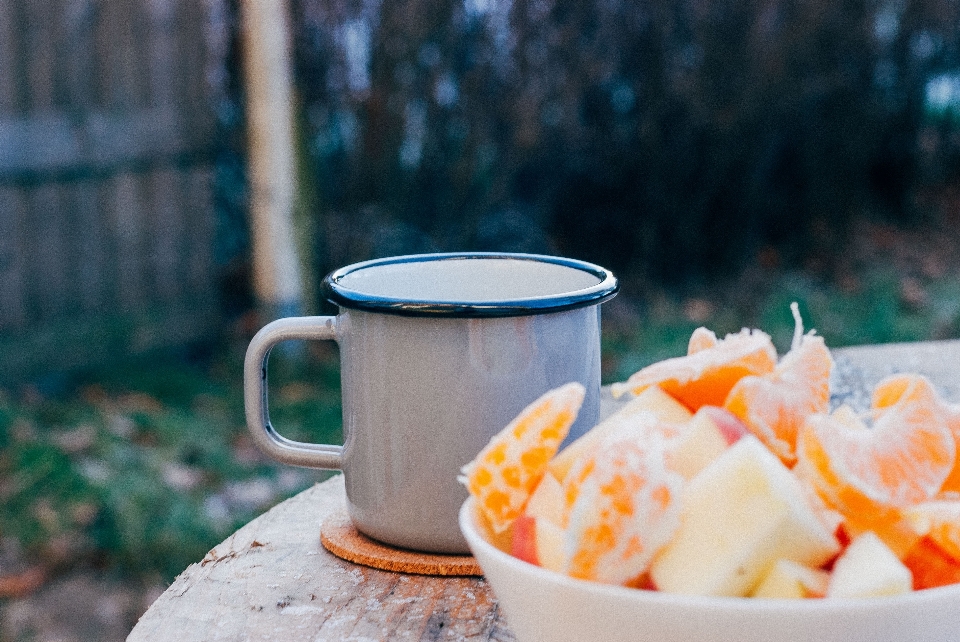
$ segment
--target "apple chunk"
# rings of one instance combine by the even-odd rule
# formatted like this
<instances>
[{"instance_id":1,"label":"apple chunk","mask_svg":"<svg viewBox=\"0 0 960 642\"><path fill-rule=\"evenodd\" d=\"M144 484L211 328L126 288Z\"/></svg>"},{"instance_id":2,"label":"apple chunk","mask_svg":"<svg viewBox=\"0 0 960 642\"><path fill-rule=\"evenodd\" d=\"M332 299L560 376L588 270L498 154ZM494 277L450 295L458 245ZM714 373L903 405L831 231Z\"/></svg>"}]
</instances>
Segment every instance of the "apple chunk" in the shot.
<instances>
[{"instance_id":1,"label":"apple chunk","mask_svg":"<svg viewBox=\"0 0 960 642\"><path fill-rule=\"evenodd\" d=\"M874 532L867 531L851 542L834 564L827 593L827 597L876 597L906 593L912 590L913 579L910 570Z\"/></svg>"},{"instance_id":2,"label":"apple chunk","mask_svg":"<svg viewBox=\"0 0 960 642\"><path fill-rule=\"evenodd\" d=\"M575 462L582 457L596 450L605 437L620 429L626 421L638 419L640 415L652 414L660 421L679 424L689 421L693 415L686 407L657 386L651 386L631 400L616 412L566 447L550 461L549 470L561 483Z\"/></svg>"},{"instance_id":3,"label":"apple chunk","mask_svg":"<svg viewBox=\"0 0 960 642\"><path fill-rule=\"evenodd\" d=\"M563 524L564 501L562 488L560 482L548 471L538 484L527 503L524 510L524 514L540 519L545 519L558 526Z\"/></svg>"},{"instance_id":4,"label":"apple chunk","mask_svg":"<svg viewBox=\"0 0 960 642\"><path fill-rule=\"evenodd\" d=\"M519 559L559 572L564 566L564 535L560 525L563 519L563 492L560 484L552 474L547 472L538 484L524 508L524 512L514 523L512 531L511 554Z\"/></svg>"},{"instance_id":5,"label":"apple chunk","mask_svg":"<svg viewBox=\"0 0 960 642\"><path fill-rule=\"evenodd\" d=\"M565 563L563 530L548 519L534 517L526 514L514 520L512 532L513 536L511 548L511 554L519 559L561 573Z\"/></svg>"},{"instance_id":6,"label":"apple chunk","mask_svg":"<svg viewBox=\"0 0 960 642\"><path fill-rule=\"evenodd\" d=\"M751 597L786 599L819 598L824 597L827 591L830 576L828 572L821 569L802 565L791 561L782 559L777 561L753 592Z\"/></svg>"},{"instance_id":7,"label":"apple chunk","mask_svg":"<svg viewBox=\"0 0 960 642\"><path fill-rule=\"evenodd\" d=\"M666 453L668 466L686 479L691 479L730 446L750 432L741 420L731 413L719 407L706 405L700 408L686 425L677 439Z\"/></svg>"},{"instance_id":8,"label":"apple chunk","mask_svg":"<svg viewBox=\"0 0 960 642\"><path fill-rule=\"evenodd\" d=\"M754 589L777 560L785 559L812 567L819 567L837 553L839 544L833 534L827 530L806 501L800 483L783 463L753 436L748 434L739 440L688 482L681 496L681 523L672 540L653 561L650 574L654 585L661 591L690 594L726 596L746 596Z\"/></svg>"}]
</instances>

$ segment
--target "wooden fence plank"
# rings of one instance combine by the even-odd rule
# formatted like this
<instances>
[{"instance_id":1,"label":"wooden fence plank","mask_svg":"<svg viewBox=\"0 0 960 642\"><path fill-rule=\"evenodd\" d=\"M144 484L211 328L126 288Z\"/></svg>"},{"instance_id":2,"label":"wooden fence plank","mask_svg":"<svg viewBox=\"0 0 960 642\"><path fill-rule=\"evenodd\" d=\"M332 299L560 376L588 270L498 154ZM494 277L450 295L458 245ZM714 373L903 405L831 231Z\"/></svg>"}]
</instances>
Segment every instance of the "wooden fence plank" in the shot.
<instances>
[{"instance_id":1,"label":"wooden fence plank","mask_svg":"<svg viewBox=\"0 0 960 642\"><path fill-rule=\"evenodd\" d=\"M18 102L18 92L17 88L18 74L18 46L19 42L16 18L16 0L0 0L0 70L4 70L0 75L0 115L11 112L15 109Z\"/></svg>"},{"instance_id":2,"label":"wooden fence plank","mask_svg":"<svg viewBox=\"0 0 960 642\"><path fill-rule=\"evenodd\" d=\"M131 172L122 172L111 180L112 198L109 205L115 243L115 254L112 258L115 268L117 306L123 313L139 310L145 285L143 277L141 232L143 223L141 184L141 178Z\"/></svg>"},{"instance_id":3,"label":"wooden fence plank","mask_svg":"<svg viewBox=\"0 0 960 642\"><path fill-rule=\"evenodd\" d=\"M176 7L173 0L154 0L146 4L148 48L149 82L147 95L149 104L160 105L173 105L175 100L178 76L176 62L176 48L177 42L175 30Z\"/></svg>"},{"instance_id":4,"label":"wooden fence plank","mask_svg":"<svg viewBox=\"0 0 960 642\"><path fill-rule=\"evenodd\" d=\"M183 0L0 0L0 355L0 384L47 371L102 362L113 354L141 352L211 336L217 328L216 267L213 258L212 152L216 130L206 75L211 63L204 38L206 3Z\"/></svg>"},{"instance_id":5,"label":"wooden fence plank","mask_svg":"<svg viewBox=\"0 0 960 642\"><path fill-rule=\"evenodd\" d=\"M96 107L97 92L94 80L100 72L97 64L95 48L92 44L95 34L95 29L97 9L94 0L73 0L68 2L64 8L62 19L62 40L60 44L63 54L61 59L64 73L64 107L68 107L72 110L90 110Z\"/></svg>"},{"instance_id":6,"label":"wooden fence plank","mask_svg":"<svg viewBox=\"0 0 960 642\"><path fill-rule=\"evenodd\" d=\"M70 239L76 248L75 275L75 286L77 291L79 315L88 315L102 311L112 305L112 301L107 298L107 291L110 284L110 274L107 268L107 248L101 203L102 181L77 181L73 186L71 205L74 216Z\"/></svg>"},{"instance_id":7,"label":"wooden fence plank","mask_svg":"<svg viewBox=\"0 0 960 642\"><path fill-rule=\"evenodd\" d=\"M78 116L62 112L51 112L23 117L0 117L0 182L16 180L29 175L65 173L80 169L90 172L113 172L120 166L147 164L158 159L172 162L193 155L200 161L207 160L213 140L188 140L173 106L157 106L134 111L115 113L97 111Z\"/></svg>"},{"instance_id":8,"label":"wooden fence plank","mask_svg":"<svg viewBox=\"0 0 960 642\"><path fill-rule=\"evenodd\" d=\"M189 243L185 245L188 255L187 290L190 300L196 305L211 306L215 301L215 280L210 277L216 273L213 257L214 235L214 220L212 216L197 216L198 212L208 212L213 210L212 193L213 179L212 170L208 167L198 167L190 170L186 176L186 194L184 215L189 217Z\"/></svg>"},{"instance_id":9,"label":"wooden fence plank","mask_svg":"<svg viewBox=\"0 0 960 642\"><path fill-rule=\"evenodd\" d=\"M178 103L181 109L191 115L184 123L194 140L212 136L216 129L216 124L211 106L211 84L208 77L212 64L205 28L208 18L208 6L217 0L205 2L192 2L188 0L179 0L176 27L177 49L180 53L177 63L180 68L194 69L195 73L181 74L177 81Z\"/></svg>"},{"instance_id":10,"label":"wooden fence plank","mask_svg":"<svg viewBox=\"0 0 960 642\"><path fill-rule=\"evenodd\" d=\"M183 276L186 264L187 235L184 228L184 183L179 172L171 168L166 168L153 173L150 178L150 200L154 208L150 230L151 243L150 260L151 282L159 300L167 304L174 303L184 294L185 280Z\"/></svg>"},{"instance_id":11,"label":"wooden fence plank","mask_svg":"<svg viewBox=\"0 0 960 642\"><path fill-rule=\"evenodd\" d=\"M25 323L26 315L24 296L25 283L24 247L21 241L25 225L25 211L23 195L20 189L0 187L0 331L21 327Z\"/></svg>"},{"instance_id":12,"label":"wooden fence plank","mask_svg":"<svg viewBox=\"0 0 960 642\"><path fill-rule=\"evenodd\" d=\"M102 18L99 23L97 33L97 43L102 93L102 106L108 110L129 109L137 104L137 61L135 56L136 44L134 40L132 15L134 6L139 3L126 1L124 2L104 2L101 6Z\"/></svg>"},{"instance_id":13,"label":"wooden fence plank","mask_svg":"<svg viewBox=\"0 0 960 642\"><path fill-rule=\"evenodd\" d=\"M30 190L29 207L29 225L27 229L29 240L27 257L30 277L30 312L34 320L59 318L68 307L69 293L67 279L73 273L68 258L64 227L67 221L63 200L62 188L56 183L40 185Z\"/></svg>"},{"instance_id":14,"label":"wooden fence plank","mask_svg":"<svg viewBox=\"0 0 960 642\"><path fill-rule=\"evenodd\" d=\"M24 5L26 15L24 34L26 45L27 78L29 82L28 103L33 110L48 110L54 107L54 78L55 46L47 0L25 0Z\"/></svg>"}]
</instances>

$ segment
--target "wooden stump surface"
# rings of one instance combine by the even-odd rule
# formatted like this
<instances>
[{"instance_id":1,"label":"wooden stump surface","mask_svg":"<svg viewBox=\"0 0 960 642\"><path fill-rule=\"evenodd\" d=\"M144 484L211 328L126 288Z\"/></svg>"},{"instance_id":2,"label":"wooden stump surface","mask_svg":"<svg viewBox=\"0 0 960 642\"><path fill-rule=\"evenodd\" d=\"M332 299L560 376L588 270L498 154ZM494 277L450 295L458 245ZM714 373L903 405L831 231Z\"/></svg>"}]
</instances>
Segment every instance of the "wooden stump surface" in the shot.
<instances>
[{"instance_id":1,"label":"wooden stump surface","mask_svg":"<svg viewBox=\"0 0 960 642\"><path fill-rule=\"evenodd\" d=\"M274 640L294 641L433 640L514 640L483 578L446 578L385 572L347 562L327 552L320 543L319 528L322 518L343 506L345 498L341 474L302 492L249 523L211 551L201 562L191 565L146 612L128 638L128 642L161 641L168 642Z\"/></svg>"},{"instance_id":2,"label":"wooden stump surface","mask_svg":"<svg viewBox=\"0 0 960 642\"><path fill-rule=\"evenodd\" d=\"M325 551L320 542L319 525L326 516L344 507L343 477L338 475L293 497L241 528L197 563L186 569L141 618L127 642L165 642L281 640L287 641L460 640L515 640L484 578L419 576L382 571L346 562ZM835 351L834 405L844 402L864 410L869 402L869 391L877 380L893 372L919 372L930 377L947 400L960 402L960 340L851 348ZM607 415L618 406L605 390L600 414Z\"/></svg>"}]
</instances>

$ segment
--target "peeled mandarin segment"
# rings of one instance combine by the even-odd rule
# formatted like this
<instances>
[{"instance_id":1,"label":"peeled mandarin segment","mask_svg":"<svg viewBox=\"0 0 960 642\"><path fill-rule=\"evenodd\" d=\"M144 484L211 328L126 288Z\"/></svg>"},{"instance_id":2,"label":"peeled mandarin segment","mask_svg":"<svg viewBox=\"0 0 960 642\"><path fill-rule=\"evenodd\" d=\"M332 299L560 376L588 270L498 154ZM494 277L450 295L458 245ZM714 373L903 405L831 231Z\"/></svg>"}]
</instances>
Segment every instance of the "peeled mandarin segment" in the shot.
<instances>
[{"instance_id":1,"label":"peeled mandarin segment","mask_svg":"<svg viewBox=\"0 0 960 642\"><path fill-rule=\"evenodd\" d=\"M593 475L597 465L597 455L612 443L631 443L646 449L656 448L667 465L666 450L674 445L682 433L682 426L660 419L651 413L640 413L626 416L614 415L603 422L604 431L590 444L590 449L582 452L569 466L561 484L562 512L561 526L566 527L572 510L579 497L581 488L586 480ZM560 458L568 450L564 450L554 461Z\"/></svg>"},{"instance_id":2,"label":"peeled mandarin segment","mask_svg":"<svg viewBox=\"0 0 960 642\"><path fill-rule=\"evenodd\" d=\"M872 394L872 404L874 408L885 408L897 402L903 395L908 393L917 383L917 379L923 379L922 375L910 374L897 374L886 378L877 384ZM960 446L960 406L948 403L936 396L938 407L956 442ZM941 487L943 491L951 492L960 491L960 457L958 457L953 468Z\"/></svg>"},{"instance_id":3,"label":"peeled mandarin segment","mask_svg":"<svg viewBox=\"0 0 960 642\"><path fill-rule=\"evenodd\" d=\"M944 403L945 420L950 428L953 435L958 446L958 456L953 469L948 477L943 484L942 491L947 492L960 492L960 405L947 403Z\"/></svg>"},{"instance_id":4,"label":"peeled mandarin segment","mask_svg":"<svg viewBox=\"0 0 960 642\"><path fill-rule=\"evenodd\" d=\"M773 371L776 364L777 355L769 335L760 331L743 329L740 333L728 335L713 346L705 347L685 356L669 359L650 365L631 376L626 382L612 385L611 390L616 398L627 392L637 394L652 385L659 384L663 390L694 411L703 405L722 405L733 386L745 376L765 374Z\"/></svg>"},{"instance_id":5,"label":"peeled mandarin segment","mask_svg":"<svg viewBox=\"0 0 960 642\"><path fill-rule=\"evenodd\" d=\"M485 512L480 509L479 505L474 504L475 524L482 535L484 540L503 552L510 553L512 549L513 533L512 525L503 531L498 533L493 528Z\"/></svg>"},{"instance_id":6,"label":"peeled mandarin segment","mask_svg":"<svg viewBox=\"0 0 960 642\"><path fill-rule=\"evenodd\" d=\"M783 358L772 373L756 376L747 376L737 382L725 400L724 407L744 422L751 431L786 464L791 465L796 461L796 436L808 415L828 412L830 395L830 378L833 360L821 337L806 335Z\"/></svg>"},{"instance_id":7,"label":"peeled mandarin segment","mask_svg":"<svg viewBox=\"0 0 960 642\"><path fill-rule=\"evenodd\" d=\"M880 520L899 519L899 509L928 500L936 494L954 465L956 447L953 436L938 411L933 389L925 379L917 378L894 404L877 410L872 430L861 422L852 421L848 413L821 414L808 417L800 432L797 443L797 473L814 486L827 503L850 518L876 514Z\"/></svg>"},{"instance_id":8,"label":"peeled mandarin segment","mask_svg":"<svg viewBox=\"0 0 960 642\"><path fill-rule=\"evenodd\" d=\"M522 512L525 504L546 470L547 466L575 420L585 395L585 389L580 383L572 382L546 393L523 410L514 420L492 439L473 461L463 468L461 479L475 498L479 509L486 517L495 533L503 533Z\"/></svg>"},{"instance_id":9,"label":"peeled mandarin segment","mask_svg":"<svg viewBox=\"0 0 960 642\"><path fill-rule=\"evenodd\" d=\"M958 454L953 469L944 482L941 488L941 492L960 492L960 408L950 405L945 419L951 431L958 446Z\"/></svg>"},{"instance_id":10,"label":"peeled mandarin segment","mask_svg":"<svg viewBox=\"0 0 960 642\"><path fill-rule=\"evenodd\" d=\"M904 513L907 520L919 534L926 536L956 562L960 564L960 501L954 500L934 500L934 501L922 503L908 509Z\"/></svg>"},{"instance_id":11,"label":"peeled mandarin segment","mask_svg":"<svg viewBox=\"0 0 960 642\"><path fill-rule=\"evenodd\" d=\"M916 385L917 375L905 374L896 374L882 380L876 384L871 396L871 407L877 409L889 407L896 403Z\"/></svg>"},{"instance_id":12,"label":"peeled mandarin segment","mask_svg":"<svg viewBox=\"0 0 960 642\"><path fill-rule=\"evenodd\" d=\"M704 327L698 327L692 334L688 343L688 349L687 354L690 355L705 349L715 347L719 341L714 332Z\"/></svg>"},{"instance_id":13,"label":"peeled mandarin segment","mask_svg":"<svg viewBox=\"0 0 960 642\"><path fill-rule=\"evenodd\" d=\"M928 537L923 537L907 554L903 560L904 565L911 571L913 579L913 589L918 590L943 586L960 583L960 563L947 554Z\"/></svg>"},{"instance_id":14,"label":"peeled mandarin segment","mask_svg":"<svg viewBox=\"0 0 960 642\"><path fill-rule=\"evenodd\" d=\"M806 502L818 520L827 532L836 534L841 531L845 520L844 516L838 511L827 504L812 485L800 479L800 484L803 495Z\"/></svg>"},{"instance_id":15,"label":"peeled mandarin segment","mask_svg":"<svg viewBox=\"0 0 960 642\"><path fill-rule=\"evenodd\" d=\"M689 421L692 415L688 409L656 386L651 386L627 403L615 413L603 421L566 447L550 461L549 470L558 480L562 481L576 461L592 454L606 437L620 429L625 422L639 423L648 422L655 419L663 422L680 424Z\"/></svg>"},{"instance_id":16,"label":"peeled mandarin segment","mask_svg":"<svg viewBox=\"0 0 960 642\"><path fill-rule=\"evenodd\" d=\"M642 575L657 552L667 543L679 524L679 495L683 482L680 476L665 467L661 445L655 439L643 444L632 438L607 441L593 458L592 465L582 468L590 472L584 477L571 511L566 535L570 553L567 572L572 577L613 584L624 584Z\"/></svg>"},{"instance_id":17,"label":"peeled mandarin segment","mask_svg":"<svg viewBox=\"0 0 960 642\"><path fill-rule=\"evenodd\" d=\"M845 517L842 521L841 527L846 538L853 540L867 532L874 532L901 560L916 545L921 536L914 527L905 517L901 509L886 509L882 511L861 515Z\"/></svg>"},{"instance_id":18,"label":"peeled mandarin segment","mask_svg":"<svg viewBox=\"0 0 960 642\"><path fill-rule=\"evenodd\" d=\"M921 375L913 374L896 374L888 377L877 384L873 391L873 408L885 408L894 404L920 380L926 381ZM954 440L960 449L960 406L948 403L937 397L937 405L943 414L943 418L953 435ZM960 492L960 456L958 456L949 475L941 488L941 492Z\"/></svg>"},{"instance_id":19,"label":"peeled mandarin segment","mask_svg":"<svg viewBox=\"0 0 960 642\"><path fill-rule=\"evenodd\" d=\"M923 379L922 375L910 374L897 374L888 377L878 383L873 392L872 399L872 407L877 409L887 407L895 403L915 385L918 379ZM948 403L936 396L938 408L942 412L944 420L950 429L956 442L960 447L960 406ZM958 456L953 468L944 482L941 491L946 492L955 492L960 491L960 456Z\"/></svg>"}]
</instances>

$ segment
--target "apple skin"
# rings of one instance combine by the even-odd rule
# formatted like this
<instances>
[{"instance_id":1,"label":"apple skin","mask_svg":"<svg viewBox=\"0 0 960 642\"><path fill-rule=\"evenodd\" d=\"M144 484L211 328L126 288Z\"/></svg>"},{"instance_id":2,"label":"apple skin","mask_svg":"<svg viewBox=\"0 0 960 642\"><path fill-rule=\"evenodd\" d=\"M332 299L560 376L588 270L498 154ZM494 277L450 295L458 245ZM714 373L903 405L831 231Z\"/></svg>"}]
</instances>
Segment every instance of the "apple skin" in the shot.
<instances>
[{"instance_id":1,"label":"apple skin","mask_svg":"<svg viewBox=\"0 0 960 642\"><path fill-rule=\"evenodd\" d=\"M565 552L565 533L561 525L564 515L563 491L560 484L551 473L546 472L525 506L524 513L512 524L512 536L510 552L514 557L538 566L559 572L563 572L566 561Z\"/></svg>"},{"instance_id":2,"label":"apple skin","mask_svg":"<svg viewBox=\"0 0 960 642\"><path fill-rule=\"evenodd\" d=\"M512 528L512 540L510 552L514 557L535 565L558 572L563 572L566 561L566 557L564 553L564 531L558 526L549 520L524 514L516 519Z\"/></svg>"},{"instance_id":3,"label":"apple skin","mask_svg":"<svg viewBox=\"0 0 960 642\"><path fill-rule=\"evenodd\" d=\"M725 439L728 445L732 445L745 435L749 433L749 430L743 422L731 412L721 407L707 405L701 407L697 412L703 414L712 421L718 430Z\"/></svg>"},{"instance_id":4,"label":"apple skin","mask_svg":"<svg viewBox=\"0 0 960 642\"><path fill-rule=\"evenodd\" d=\"M536 527L537 519L532 516L524 514L517 518L513 524L511 549L510 550L511 555L521 560L537 566L540 566L536 548Z\"/></svg>"}]
</instances>

